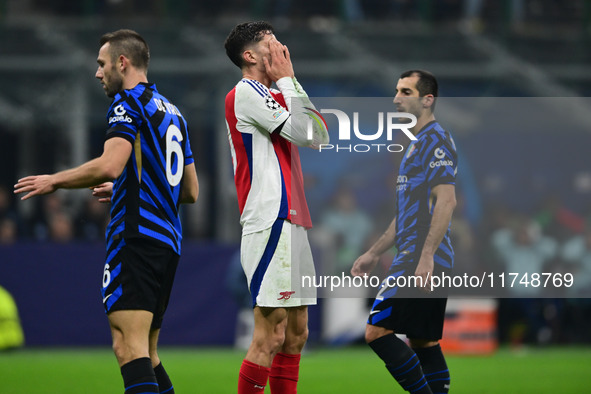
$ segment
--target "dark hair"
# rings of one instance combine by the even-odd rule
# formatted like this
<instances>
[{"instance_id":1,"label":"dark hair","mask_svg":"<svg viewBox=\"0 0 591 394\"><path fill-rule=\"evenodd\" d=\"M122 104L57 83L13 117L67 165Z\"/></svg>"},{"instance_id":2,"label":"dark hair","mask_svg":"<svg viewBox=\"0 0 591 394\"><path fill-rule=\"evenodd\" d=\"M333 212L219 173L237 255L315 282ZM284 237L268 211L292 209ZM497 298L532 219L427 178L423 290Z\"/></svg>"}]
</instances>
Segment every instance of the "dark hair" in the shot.
<instances>
[{"instance_id":1,"label":"dark hair","mask_svg":"<svg viewBox=\"0 0 591 394\"><path fill-rule=\"evenodd\" d=\"M436 78L431 72L423 70L409 70L404 72L400 75L400 79L415 76L415 75L419 77L419 79L416 84L417 89L420 97L424 97L427 95L432 94L436 99L438 96L438 83ZM436 101L435 99L431 108L432 112L435 107Z\"/></svg>"},{"instance_id":2,"label":"dark hair","mask_svg":"<svg viewBox=\"0 0 591 394\"><path fill-rule=\"evenodd\" d=\"M126 56L134 67L145 70L147 71L150 58L150 54L148 44L140 34L132 30L126 29L122 29L114 32L107 33L102 36L100 40L100 45L101 47L107 43L111 44L110 45L109 51L114 62L118 56L122 55Z\"/></svg>"},{"instance_id":3,"label":"dark hair","mask_svg":"<svg viewBox=\"0 0 591 394\"><path fill-rule=\"evenodd\" d=\"M244 62L242 56L243 51L250 45L258 42L267 34L272 34L274 31L272 25L264 21L258 21L256 22L248 22L236 25L226 39L224 45L227 55L234 64L240 68L244 65Z\"/></svg>"}]
</instances>

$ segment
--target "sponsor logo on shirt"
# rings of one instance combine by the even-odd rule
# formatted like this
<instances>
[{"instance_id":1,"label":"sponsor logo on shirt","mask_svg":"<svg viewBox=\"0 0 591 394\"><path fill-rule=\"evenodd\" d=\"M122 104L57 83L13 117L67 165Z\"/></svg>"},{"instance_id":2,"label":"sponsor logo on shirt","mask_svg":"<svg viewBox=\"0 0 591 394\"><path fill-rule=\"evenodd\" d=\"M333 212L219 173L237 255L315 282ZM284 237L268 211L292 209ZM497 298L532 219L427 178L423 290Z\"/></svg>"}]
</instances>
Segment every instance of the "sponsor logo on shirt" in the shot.
<instances>
[{"instance_id":1,"label":"sponsor logo on shirt","mask_svg":"<svg viewBox=\"0 0 591 394\"><path fill-rule=\"evenodd\" d=\"M437 161L433 161L429 163L430 168L440 167L445 166L453 166L453 161L449 160L439 160Z\"/></svg>"},{"instance_id":2,"label":"sponsor logo on shirt","mask_svg":"<svg viewBox=\"0 0 591 394\"><path fill-rule=\"evenodd\" d=\"M454 164L452 160L442 160L445 156L445 151L441 148L437 148L434 152L434 156L440 160L430 162L429 164L430 168L440 167L445 166L453 166L453 163Z\"/></svg>"},{"instance_id":3,"label":"sponsor logo on shirt","mask_svg":"<svg viewBox=\"0 0 591 394\"><path fill-rule=\"evenodd\" d=\"M114 112L116 116L113 116L109 118L109 124L119 122L123 122L132 123L132 118L127 115L126 116L126 111L122 104L121 104L114 108Z\"/></svg>"},{"instance_id":4,"label":"sponsor logo on shirt","mask_svg":"<svg viewBox=\"0 0 591 394\"><path fill-rule=\"evenodd\" d=\"M396 190L399 191L405 191L407 188L408 179L406 175L398 175L397 179L397 183Z\"/></svg>"}]
</instances>

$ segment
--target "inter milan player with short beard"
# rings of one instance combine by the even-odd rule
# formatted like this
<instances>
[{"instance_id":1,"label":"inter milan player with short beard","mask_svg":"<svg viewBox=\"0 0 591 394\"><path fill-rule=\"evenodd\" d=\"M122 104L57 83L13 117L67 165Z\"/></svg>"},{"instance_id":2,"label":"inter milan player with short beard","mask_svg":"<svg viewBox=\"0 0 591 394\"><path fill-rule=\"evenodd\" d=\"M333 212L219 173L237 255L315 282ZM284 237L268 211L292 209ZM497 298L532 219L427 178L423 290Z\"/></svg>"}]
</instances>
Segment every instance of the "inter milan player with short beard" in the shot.
<instances>
[{"instance_id":1,"label":"inter milan player with short beard","mask_svg":"<svg viewBox=\"0 0 591 394\"><path fill-rule=\"evenodd\" d=\"M144 39L136 32L129 30L119 30L101 37L96 76L108 96L113 98L107 117L109 126L102 155L76 168L49 175L29 176L19 180L15 187L15 193L27 193L22 199L53 192L57 189L94 187L94 193L101 201L111 201L111 219L107 231L107 255L102 284L103 302L111 329L114 351L122 373L126 394L149 393L175 393L172 384L160 361L157 351L158 339L163 318L168 302L181 250L182 231L179 216L180 203L193 203L198 199L199 187L190 145L186 122L176 106L158 92L155 85L147 82L149 49Z\"/></svg>"},{"instance_id":2,"label":"inter milan player with short beard","mask_svg":"<svg viewBox=\"0 0 591 394\"><path fill-rule=\"evenodd\" d=\"M228 93L225 102L226 118L242 225L241 262L248 280L254 311L255 326L253 339L240 369L238 388L238 394L263 393L268 379L272 394L296 393L301 352L307 339L308 305L316 304L316 295L313 289L303 289L297 279L305 275L314 275L314 267L306 230L312 226L303 188L303 180L297 146L317 147L328 142L327 130L321 122L312 122L312 129L308 136L308 111L314 111L314 107L295 77L288 49L277 40L270 24L263 22L237 24L225 41L226 52L233 63L241 69L243 79ZM274 81L280 91L270 88Z\"/></svg>"},{"instance_id":3,"label":"inter milan player with short beard","mask_svg":"<svg viewBox=\"0 0 591 394\"><path fill-rule=\"evenodd\" d=\"M398 111L413 114L417 119L416 125L410 129L417 139L410 144L401 163L397 179L395 217L387 230L369 250L355 261L351 271L353 275L359 276L371 273L382 253L396 245L397 252L386 279L375 300L367 323L365 337L368 344L385 363L389 372L406 391L419 394L447 393L449 389L450 375L438 342L442 335L447 293L441 290L425 296L430 287L430 279L435 275L448 274L453 266L454 255L450 240L450 223L455 204L455 181L457 169L457 156L454 142L449 132L443 129L435 119L433 112L438 94L438 83L431 73L421 70L409 70L401 75L397 84L394 102ZM390 287L400 275L420 277L423 287L412 289L396 286ZM411 343L409 347L395 334L405 334Z\"/></svg>"}]
</instances>

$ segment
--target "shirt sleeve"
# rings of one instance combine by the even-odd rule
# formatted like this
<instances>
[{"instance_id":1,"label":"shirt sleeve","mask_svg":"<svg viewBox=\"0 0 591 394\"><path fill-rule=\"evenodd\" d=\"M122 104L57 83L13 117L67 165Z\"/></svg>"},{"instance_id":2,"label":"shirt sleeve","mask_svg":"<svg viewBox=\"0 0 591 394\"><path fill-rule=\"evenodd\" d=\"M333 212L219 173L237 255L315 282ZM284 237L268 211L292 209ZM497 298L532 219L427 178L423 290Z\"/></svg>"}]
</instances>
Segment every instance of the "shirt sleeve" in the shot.
<instances>
[{"instance_id":1,"label":"shirt sleeve","mask_svg":"<svg viewBox=\"0 0 591 394\"><path fill-rule=\"evenodd\" d=\"M427 142L422 161L426 174L426 178L428 183L431 188L440 184L455 184L457 169L457 154L453 140L442 137L441 135L435 134L431 140Z\"/></svg>"},{"instance_id":2,"label":"shirt sleeve","mask_svg":"<svg viewBox=\"0 0 591 394\"><path fill-rule=\"evenodd\" d=\"M185 148L184 153L185 155L184 160L184 164L187 165L194 163L194 159L193 155L189 138L189 133L187 127L187 134L185 144Z\"/></svg>"},{"instance_id":3,"label":"shirt sleeve","mask_svg":"<svg viewBox=\"0 0 591 394\"><path fill-rule=\"evenodd\" d=\"M268 89L258 82L244 79L237 90L236 105L236 115L238 120L257 125L259 129L264 130L270 134L274 131L288 119L290 115L288 110L278 103L271 95Z\"/></svg>"},{"instance_id":4,"label":"shirt sleeve","mask_svg":"<svg viewBox=\"0 0 591 394\"><path fill-rule=\"evenodd\" d=\"M128 102L123 100L113 102L110 108L107 116L109 127L106 133L106 140L115 137L121 137L133 144L142 119L140 115L136 110L132 109Z\"/></svg>"},{"instance_id":5,"label":"shirt sleeve","mask_svg":"<svg viewBox=\"0 0 591 394\"><path fill-rule=\"evenodd\" d=\"M276 82L285 100L290 116L281 129L281 133L282 137L299 146L311 147L317 149L323 144L329 144L328 130L323 118L316 109L306 93L295 77L285 77L280 79Z\"/></svg>"}]
</instances>

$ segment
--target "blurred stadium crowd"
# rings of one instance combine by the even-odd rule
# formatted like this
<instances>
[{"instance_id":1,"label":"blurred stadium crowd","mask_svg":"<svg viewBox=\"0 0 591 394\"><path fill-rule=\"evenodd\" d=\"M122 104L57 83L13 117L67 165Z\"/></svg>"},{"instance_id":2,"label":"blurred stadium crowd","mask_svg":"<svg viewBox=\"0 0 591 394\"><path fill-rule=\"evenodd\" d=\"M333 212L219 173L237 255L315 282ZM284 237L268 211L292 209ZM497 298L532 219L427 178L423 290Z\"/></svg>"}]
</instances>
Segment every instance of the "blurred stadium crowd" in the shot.
<instances>
[{"instance_id":1,"label":"blurred stadium crowd","mask_svg":"<svg viewBox=\"0 0 591 394\"><path fill-rule=\"evenodd\" d=\"M213 21L235 17L262 18L273 19L286 24L319 21L308 19L321 17L338 19L344 22L383 21L410 21L463 23L464 27L477 32L494 25L518 30L529 25L552 24L569 25L574 22L588 24L591 11L588 0L578 0L566 2L558 0L416 0L329 0L314 2L287 0L206 0L195 2L188 0L149 1L129 0L84 0L72 3L66 0L47 2L40 0L2 0L2 7L5 14L13 16L59 16L117 18L142 17L161 20L171 18L189 20L203 18Z\"/></svg>"},{"instance_id":2,"label":"blurred stadium crowd","mask_svg":"<svg viewBox=\"0 0 591 394\"><path fill-rule=\"evenodd\" d=\"M153 67L151 74L161 90L174 97L189 120L203 193L197 208L184 211L188 241L237 242L239 230L223 121L223 97L239 77L227 62L221 43L233 24L248 19L267 19L274 23L283 40L291 49L296 71L310 95L390 96L396 76L408 66L429 68L439 77L443 92L450 96L588 96L591 91L588 69L591 58L591 0L560 1L556 0L338 0L315 2L284 0L223 0L189 1L85 0L81 1L1 0L0 5L0 82L8 89L0 94L0 113L5 120L0 127L0 243L5 247L21 242L102 242L109 209L92 198L89 191L61 192L21 205L12 194L12 186L19 176L33 172L54 171L101 152L107 102L92 81L96 41L107 28L127 26L144 33L152 47ZM545 187L528 190L537 197L516 203L509 189L487 197L485 183L492 180L475 173L482 201L481 214L474 216L465 202L471 195L462 193L451 225L458 266L474 274L495 267L551 272L567 268L591 290L591 195L588 188L572 188L556 193L549 179ZM309 201L318 232L317 247L332 249L334 272L348 272L353 261L383 231L392 216L391 196L384 194L379 209L368 210L362 185L344 183L319 192L314 183L323 179L312 171L306 174L312 193ZM564 299L536 298L536 294L514 294L524 302L499 299L499 334L501 341L513 343L556 343L591 342L591 293L566 294ZM572 168L590 174L583 157L573 159L566 150L555 160L576 161ZM475 141L465 141L464 151L477 147ZM365 63L355 61L355 54L368 55ZM575 135L586 145L591 136ZM84 139L73 137L82 128ZM385 256L383 270L392 260Z\"/></svg>"}]
</instances>

